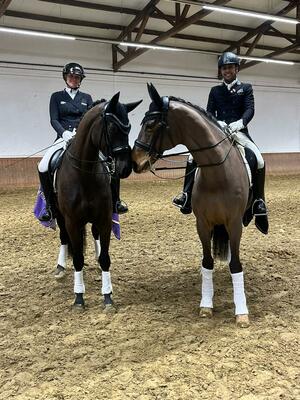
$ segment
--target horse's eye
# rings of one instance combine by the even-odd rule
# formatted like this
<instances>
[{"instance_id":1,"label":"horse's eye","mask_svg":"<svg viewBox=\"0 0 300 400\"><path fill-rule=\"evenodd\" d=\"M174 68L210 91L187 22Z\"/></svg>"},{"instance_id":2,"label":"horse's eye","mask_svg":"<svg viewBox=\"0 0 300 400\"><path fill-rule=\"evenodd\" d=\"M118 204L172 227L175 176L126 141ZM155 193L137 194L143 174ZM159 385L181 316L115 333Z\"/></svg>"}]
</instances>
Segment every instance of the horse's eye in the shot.
<instances>
[{"instance_id":1,"label":"horse's eye","mask_svg":"<svg viewBox=\"0 0 300 400\"><path fill-rule=\"evenodd\" d=\"M148 121L147 121L146 125L146 129L153 129L155 127L156 123L156 121L154 120L150 120Z\"/></svg>"}]
</instances>

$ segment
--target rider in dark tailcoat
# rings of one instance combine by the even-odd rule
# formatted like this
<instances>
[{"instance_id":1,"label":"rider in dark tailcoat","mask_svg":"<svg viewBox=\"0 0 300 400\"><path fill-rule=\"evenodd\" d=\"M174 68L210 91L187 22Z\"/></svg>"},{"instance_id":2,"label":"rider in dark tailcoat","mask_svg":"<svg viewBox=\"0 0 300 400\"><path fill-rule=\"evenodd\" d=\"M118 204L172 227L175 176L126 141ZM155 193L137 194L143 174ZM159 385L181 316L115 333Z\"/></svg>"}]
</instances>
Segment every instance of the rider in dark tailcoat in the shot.
<instances>
[{"instance_id":1,"label":"rider in dark tailcoat","mask_svg":"<svg viewBox=\"0 0 300 400\"><path fill-rule=\"evenodd\" d=\"M77 129L82 115L86 112L87 108L91 106L93 102L91 96L78 90L73 100L65 88L65 90L53 93L50 100L50 120L52 127L56 130L57 134L56 140L63 137L63 133L66 131L72 132Z\"/></svg>"},{"instance_id":2,"label":"rider in dark tailcoat","mask_svg":"<svg viewBox=\"0 0 300 400\"><path fill-rule=\"evenodd\" d=\"M67 87L64 90L56 92L51 95L49 108L50 114L50 122L57 134L54 144L48 149L38 166L39 176L42 189L44 193L47 206L45 213L38 218L42 221L48 221L52 219L54 206L53 198L52 181L48 169L49 162L53 154L60 149L65 148L66 144L75 134L80 121L82 117L87 110L93 103L92 98L89 94L79 91L81 83L85 76L84 70L81 65L74 63L69 63L64 66L62 74ZM119 177L112 177L111 184L114 212L123 213L128 211L127 205L121 201L119 197L120 187Z\"/></svg>"},{"instance_id":3,"label":"rider in dark tailcoat","mask_svg":"<svg viewBox=\"0 0 300 400\"><path fill-rule=\"evenodd\" d=\"M254 99L252 86L248 83L243 83L238 80L237 75L239 68L240 60L234 53L228 52L224 52L220 57L218 61L219 74L223 77L223 83L214 87L210 90L207 107L207 111L218 120L219 125L230 133L237 143L252 150L256 156L257 162L257 169L256 173L253 177L253 214L256 218L256 225L262 233L267 234L268 228L267 210L264 199L265 165L261 154L258 148L253 141L249 134L247 126L254 116ZM178 196L173 199L173 204L180 207L182 214L188 214L192 212L191 203L191 197L194 180L194 173L191 172L196 169L196 164L191 157L187 163L183 192Z\"/></svg>"}]
</instances>

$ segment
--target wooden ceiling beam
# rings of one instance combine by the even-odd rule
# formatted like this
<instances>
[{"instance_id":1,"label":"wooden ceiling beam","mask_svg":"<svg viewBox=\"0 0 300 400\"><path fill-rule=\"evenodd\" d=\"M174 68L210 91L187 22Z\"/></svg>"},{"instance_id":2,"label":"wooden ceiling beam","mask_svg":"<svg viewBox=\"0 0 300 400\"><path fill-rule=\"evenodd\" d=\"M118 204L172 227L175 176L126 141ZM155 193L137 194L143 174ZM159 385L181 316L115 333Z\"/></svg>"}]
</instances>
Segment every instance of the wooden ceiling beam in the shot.
<instances>
[{"instance_id":1,"label":"wooden ceiling beam","mask_svg":"<svg viewBox=\"0 0 300 400\"><path fill-rule=\"evenodd\" d=\"M11 0L0 0L0 16L1 18L3 14L4 14L11 2Z\"/></svg>"},{"instance_id":2,"label":"wooden ceiling beam","mask_svg":"<svg viewBox=\"0 0 300 400\"><path fill-rule=\"evenodd\" d=\"M293 42L294 44L296 40L292 40L289 36L283 33L274 27L272 26L271 25L270 30L271 30L277 33L278 35L279 36L280 36L288 41L293 44Z\"/></svg>"},{"instance_id":3,"label":"wooden ceiling beam","mask_svg":"<svg viewBox=\"0 0 300 400\"><path fill-rule=\"evenodd\" d=\"M138 15L139 11L131 8L119 7L115 6L98 4L76 0L38 0L44 2L48 2L53 4L57 4L82 8L104 11L129 15ZM201 20L203 21L193 23L193 25L197 25L219 29L232 31L245 32L252 32L252 28L248 28L243 26L234 25ZM175 16L174 16L160 12L161 13L152 13L151 18L157 19L166 20L171 23L171 21L175 21ZM190 5L185 5L181 15L181 19L185 18L190 8ZM277 37L279 36L274 32L266 32L265 35ZM292 35L286 34L292 40L296 40L296 35Z\"/></svg>"},{"instance_id":4,"label":"wooden ceiling beam","mask_svg":"<svg viewBox=\"0 0 300 400\"><path fill-rule=\"evenodd\" d=\"M225 51L232 51L237 48L241 46L250 39L254 37L258 34L261 33L265 34L269 29L271 26L275 21L265 21L257 27L248 33L240 39L236 41L234 45L229 46ZM294 0L286 6L281 10L274 15L278 16L282 16L286 14L292 10L296 7L299 0Z\"/></svg>"},{"instance_id":5,"label":"wooden ceiling beam","mask_svg":"<svg viewBox=\"0 0 300 400\"><path fill-rule=\"evenodd\" d=\"M117 40L121 41L125 39L127 37L128 33L132 32L137 26L140 22L142 22L144 18L148 15L152 14L156 5L158 4L160 0L150 0L148 4L139 12L131 22L122 32L118 37Z\"/></svg>"},{"instance_id":6,"label":"wooden ceiling beam","mask_svg":"<svg viewBox=\"0 0 300 400\"><path fill-rule=\"evenodd\" d=\"M211 11L207 10L201 10L189 17L180 22L173 27L167 31L162 33L157 37L149 42L149 44L156 44L169 38L173 36L182 30L186 28L195 22L198 21L211 13ZM117 70L122 66L136 58L147 51L148 49L143 48L138 50L137 50L121 60L117 64ZM231 0L215 0L213 4L218 5L222 5L227 3Z\"/></svg>"},{"instance_id":7,"label":"wooden ceiling beam","mask_svg":"<svg viewBox=\"0 0 300 400\"><path fill-rule=\"evenodd\" d=\"M293 50L294 50L300 47L298 43L295 43L285 48L281 49L278 50L263 56L263 58L273 58L280 55L284 54L289 53ZM245 69L254 66L262 62L260 61L250 61L241 66L240 70Z\"/></svg>"},{"instance_id":8,"label":"wooden ceiling beam","mask_svg":"<svg viewBox=\"0 0 300 400\"><path fill-rule=\"evenodd\" d=\"M106 29L119 31L123 31L126 27L122 25L111 24L89 21L69 19L67 18L57 17L35 14L16 11L6 10L5 15L17 18L56 23L62 25L62 24L69 25L102 29ZM173 35L174 38L189 41L203 42L207 43L220 44L229 46L235 44L235 42L230 40L222 39L214 37L205 37L193 35L177 33L178 34ZM255 48L262 50L271 51L275 51L280 48L272 46L264 45L259 45ZM144 32L145 35L158 36L164 32L150 29L145 29ZM243 44L242 48L243 47L249 48L252 44L247 42ZM132 33L137 33L139 28L135 28ZM299 54L300 52L295 50L294 53ZM98 39L94 35L93 38ZM55 33L60 33L58 32L52 32Z\"/></svg>"}]
</instances>

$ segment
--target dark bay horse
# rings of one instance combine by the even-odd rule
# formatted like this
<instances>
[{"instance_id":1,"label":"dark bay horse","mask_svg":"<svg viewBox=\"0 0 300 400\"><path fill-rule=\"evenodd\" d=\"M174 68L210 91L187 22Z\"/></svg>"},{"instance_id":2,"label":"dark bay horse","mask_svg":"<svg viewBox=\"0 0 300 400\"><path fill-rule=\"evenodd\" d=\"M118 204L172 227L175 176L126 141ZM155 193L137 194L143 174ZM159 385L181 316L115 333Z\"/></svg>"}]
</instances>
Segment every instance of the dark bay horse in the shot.
<instances>
[{"instance_id":1,"label":"dark bay horse","mask_svg":"<svg viewBox=\"0 0 300 400\"><path fill-rule=\"evenodd\" d=\"M128 104L119 103L119 92L108 102L104 101L96 105L84 115L78 127L76 135L67 148L60 168L57 173L57 220L60 230L61 246L70 245L72 253L74 269L74 285L75 301L74 306L82 309L84 305L83 295L85 291L83 276L84 256L83 257L85 225L91 222L93 236L96 241L100 240L100 253L98 261L102 270L102 293L104 297L104 304L107 309L113 305L111 297L112 287L109 269L110 265L109 249L112 224L112 198L110 184L110 172L108 168L109 163L115 174L121 178L127 178L132 171L131 154L131 149L129 145L129 137L130 125L127 114L134 109L141 101ZM99 159L99 150L103 154Z\"/></svg>"},{"instance_id":2,"label":"dark bay horse","mask_svg":"<svg viewBox=\"0 0 300 400\"><path fill-rule=\"evenodd\" d=\"M196 162L198 167L192 197L192 207L196 218L197 230L203 247L202 272L202 293L200 305L200 317L211 317L213 308L213 271L214 261L211 250L211 239L213 238L214 256L224 260L228 258L229 254L228 240L230 244L231 259L229 263L233 286L236 321L239 326L244 327L249 325L248 311L244 289L243 270L239 255L240 242L242 233L242 220L247 206L249 190L249 181L246 169L241 156L231 139L222 131L217 122L202 109L179 98L171 97L161 97L153 85L148 85L148 89L152 102L142 122L142 127L132 151L133 168L135 172L140 173L152 169L152 165L163 155L164 151L172 148L179 144L184 144L188 149Z\"/></svg>"}]
</instances>

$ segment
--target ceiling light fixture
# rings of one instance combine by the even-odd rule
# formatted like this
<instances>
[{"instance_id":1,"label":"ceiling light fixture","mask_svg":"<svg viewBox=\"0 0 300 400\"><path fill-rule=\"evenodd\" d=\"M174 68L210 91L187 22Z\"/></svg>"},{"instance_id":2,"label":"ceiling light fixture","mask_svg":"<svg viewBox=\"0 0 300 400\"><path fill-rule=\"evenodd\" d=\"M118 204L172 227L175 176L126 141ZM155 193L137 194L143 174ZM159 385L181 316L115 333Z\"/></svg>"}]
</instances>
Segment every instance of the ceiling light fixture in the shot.
<instances>
[{"instance_id":1,"label":"ceiling light fixture","mask_svg":"<svg viewBox=\"0 0 300 400\"><path fill-rule=\"evenodd\" d=\"M1 27L0 25L0 32L12 33L16 34L20 34L32 36L49 38L60 39L71 40L75 40L77 39L73 36L61 34L56 34L52 33L44 32L29 30L15 28Z\"/></svg>"},{"instance_id":2,"label":"ceiling light fixture","mask_svg":"<svg viewBox=\"0 0 300 400\"><path fill-rule=\"evenodd\" d=\"M269 63L283 64L288 65L293 65L296 63L292 61L283 60L271 59L260 57L254 57L238 55L239 58L251 61L259 61Z\"/></svg>"},{"instance_id":3,"label":"ceiling light fixture","mask_svg":"<svg viewBox=\"0 0 300 400\"><path fill-rule=\"evenodd\" d=\"M190 48L175 47L162 45L154 45L146 43L130 42L119 42L118 40L112 39L78 36L73 36L61 34L57 34L40 31L37 31L22 29L6 27L0 27L0 32L19 34L37 36L35 37L53 38L60 39L81 41L90 42L94 42L108 44L113 44L117 45L148 49L157 50L175 51L182 52L197 53L202 54L219 56L220 52ZM248 60L253 61L258 61L262 62L289 65L293 65L296 63L292 61L274 59L261 57L257 57L238 55L239 58Z\"/></svg>"},{"instance_id":4,"label":"ceiling light fixture","mask_svg":"<svg viewBox=\"0 0 300 400\"><path fill-rule=\"evenodd\" d=\"M185 52L191 52L192 50L184 48L174 47L157 45L153 45L144 43L124 42L120 42L119 45L133 47L142 48L146 48L156 50L178 51Z\"/></svg>"},{"instance_id":5,"label":"ceiling light fixture","mask_svg":"<svg viewBox=\"0 0 300 400\"><path fill-rule=\"evenodd\" d=\"M297 19L287 17L283 17L247 10L223 6L220 6L201 1L189 0L166 0L175 3L180 3L192 5L196 5L201 7L204 9L208 10L237 15L239 15L256 18L267 20L271 20L276 22L280 22L292 24L296 25L296 24L300 23Z\"/></svg>"}]
</instances>

